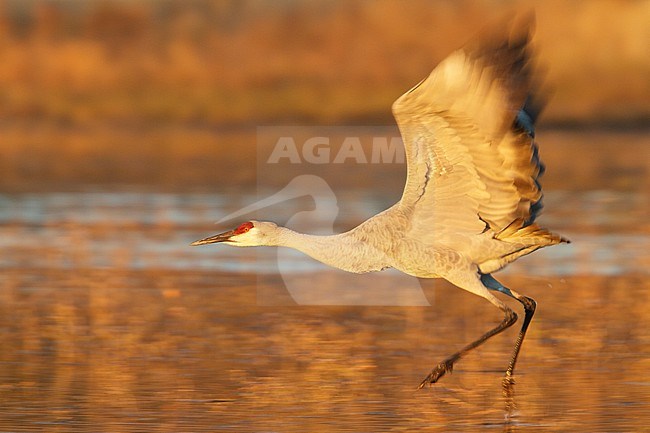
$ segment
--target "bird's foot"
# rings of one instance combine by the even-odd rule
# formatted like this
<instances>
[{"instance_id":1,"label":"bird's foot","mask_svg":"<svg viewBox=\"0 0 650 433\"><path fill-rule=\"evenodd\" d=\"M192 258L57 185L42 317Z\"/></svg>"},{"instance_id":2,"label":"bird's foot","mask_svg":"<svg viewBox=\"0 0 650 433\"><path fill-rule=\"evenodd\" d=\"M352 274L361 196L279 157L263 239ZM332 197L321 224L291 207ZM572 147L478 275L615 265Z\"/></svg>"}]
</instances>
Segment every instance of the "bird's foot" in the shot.
<instances>
[{"instance_id":1,"label":"bird's foot","mask_svg":"<svg viewBox=\"0 0 650 433\"><path fill-rule=\"evenodd\" d=\"M418 389L421 389L427 385L431 385L435 383L443 376L448 372L451 373L453 370L453 364L455 360L452 357L443 361L434 368L431 372L419 385Z\"/></svg>"}]
</instances>

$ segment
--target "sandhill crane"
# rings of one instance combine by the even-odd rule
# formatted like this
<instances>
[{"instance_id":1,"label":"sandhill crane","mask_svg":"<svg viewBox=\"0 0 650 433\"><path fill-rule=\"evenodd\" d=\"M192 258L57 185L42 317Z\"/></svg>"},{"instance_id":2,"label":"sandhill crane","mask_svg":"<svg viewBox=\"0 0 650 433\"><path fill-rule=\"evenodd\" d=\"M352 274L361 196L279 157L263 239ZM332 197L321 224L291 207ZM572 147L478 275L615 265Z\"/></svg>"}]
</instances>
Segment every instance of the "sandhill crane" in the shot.
<instances>
[{"instance_id":1,"label":"sandhill crane","mask_svg":"<svg viewBox=\"0 0 650 433\"><path fill-rule=\"evenodd\" d=\"M392 108L405 144L407 164L407 180L401 199L393 206L344 233L328 236L302 234L270 222L248 221L227 232L196 241L192 245L219 243L235 246L282 246L296 249L328 265L355 273L378 271L391 267L420 278L443 278L457 286L486 299L502 311L505 317L497 326L438 364L418 387L437 382L462 356L515 323L517 314L491 292L499 292L515 299L524 306L525 316L505 375L508 380L512 377L519 351L536 308L534 300L502 285L491 275L511 262L540 248L569 241L537 225L535 221L542 207L542 193L538 179L544 170L534 139L534 124L541 105L533 97L533 83L529 41L533 18L531 14L518 22L513 21L490 35L483 34L442 61L429 76L396 100Z\"/></svg>"},{"instance_id":2,"label":"sandhill crane","mask_svg":"<svg viewBox=\"0 0 650 433\"><path fill-rule=\"evenodd\" d=\"M301 272L302 266L296 264L296 252L288 248L282 248L275 251L275 262L284 287L294 301L299 305L338 305L431 306L418 279L395 270L382 272L360 274L344 272L338 272L332 267L329 272L324 272L322 267L312 267L316 271L307 273ZM314 207L293 212L285 225L294 229L317 230L319 235L330 235L336 233L334 227L339 211L337 195L325 179L314 174L302 174L294 177L280 190L259 200L220 218L218 224L234 220L272 206L289 202L297 198L309 197L313 203Z\"/></svg>"}]
</instances>

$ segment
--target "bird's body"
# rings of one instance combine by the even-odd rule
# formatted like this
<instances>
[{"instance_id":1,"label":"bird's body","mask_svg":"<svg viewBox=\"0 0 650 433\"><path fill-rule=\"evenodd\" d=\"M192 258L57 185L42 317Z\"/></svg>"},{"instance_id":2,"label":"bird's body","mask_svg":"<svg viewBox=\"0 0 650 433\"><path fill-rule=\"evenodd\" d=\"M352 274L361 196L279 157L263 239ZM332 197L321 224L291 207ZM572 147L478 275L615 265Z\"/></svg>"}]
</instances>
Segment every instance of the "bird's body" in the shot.
<instances>
[{"instance_id":1,"label":"bird's body","mask_svg":"<svg viewBox=\"0 0 650 433\"><path fill-rule=\"evenodd\" d=\"M362 273L394 268L419 278L444 278L461 288L485 298L504 312L504 319L498 326L438 365L421 384L433 383L452 368L454 362L467 352L514 323L518 316L491 292L498 291L516 299L524 305L526 316L507 373L508 378L512 374L520 346L535 309L535 301L503 286L490 275L520 257L543 247L556 244L567 240L538 226L535 220L541 209L542 192L538 179L544 170L534 142L534 122L539 110L535 103L528 46L530 18L520 26L506 26L495 36L483 36L472 45L451 54L428 77L398 99L392 106L406 148L407 180L401 199L396 204L345 233L328 236L304 235L268 222L248 222L231 231L195 242L194 245L221 242L237 246L273 245L294 248L324 263L351 272Z\"/></svg>"}]
</instances>

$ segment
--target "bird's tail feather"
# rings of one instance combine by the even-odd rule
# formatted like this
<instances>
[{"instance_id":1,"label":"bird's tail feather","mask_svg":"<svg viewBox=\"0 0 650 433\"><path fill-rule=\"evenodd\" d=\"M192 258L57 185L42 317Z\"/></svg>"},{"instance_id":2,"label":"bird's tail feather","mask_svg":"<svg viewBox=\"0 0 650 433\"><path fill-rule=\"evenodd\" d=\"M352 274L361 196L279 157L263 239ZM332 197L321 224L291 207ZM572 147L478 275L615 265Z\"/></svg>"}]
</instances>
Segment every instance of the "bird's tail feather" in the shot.
<instances>
[{"instance_id":1,"label":"bird's tail feather","mask_svg":"<svg viewBox=\"0 0 650 433\"><path fill-rule=\"evenodd\" d=\"M495 238L506 242L523 243L534 245L540 245L544 246L557 244L562 242L566 243L570 243L569 240L557 234L551 232L535 224L525 225L523 221L517 220L512 223L496 234Z\"/></svg>"},{"instance_id":2,"label":"bird's tail feather","mask_svg":"<svg viewBox=\"0 0 650 433\"><path fill-rule=\"evenodd\" d=\"M513 249L502 256L498 258L489 260L479 264L479 270L484 274L498 271L507 265L520 257L524 256L544 247L561 243L571 243L568 239L549 231L534 224L525 226L512 224L496 234L495 238L504 242L513 244Z\"/></svg>"}]
</instances>

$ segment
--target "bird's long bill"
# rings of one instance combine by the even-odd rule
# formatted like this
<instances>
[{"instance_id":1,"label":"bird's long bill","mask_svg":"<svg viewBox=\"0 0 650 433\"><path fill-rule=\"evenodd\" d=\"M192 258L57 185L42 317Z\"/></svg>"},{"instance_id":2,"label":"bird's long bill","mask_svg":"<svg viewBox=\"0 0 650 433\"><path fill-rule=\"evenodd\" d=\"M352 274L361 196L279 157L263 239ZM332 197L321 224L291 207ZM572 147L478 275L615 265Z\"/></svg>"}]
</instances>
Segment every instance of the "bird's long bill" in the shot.
<instances>
[{"instance_id":1,"label":"bird's long bill","mask_svg":"<svg viewBox=\"0 0 650 433\"><path fill-rule=\"evenodd\" d=\"M208 237L191 243L190 245L193 246L215 243L227 241L235 234L233 230L226 232Z\"/></svg>"}]
</instances>

